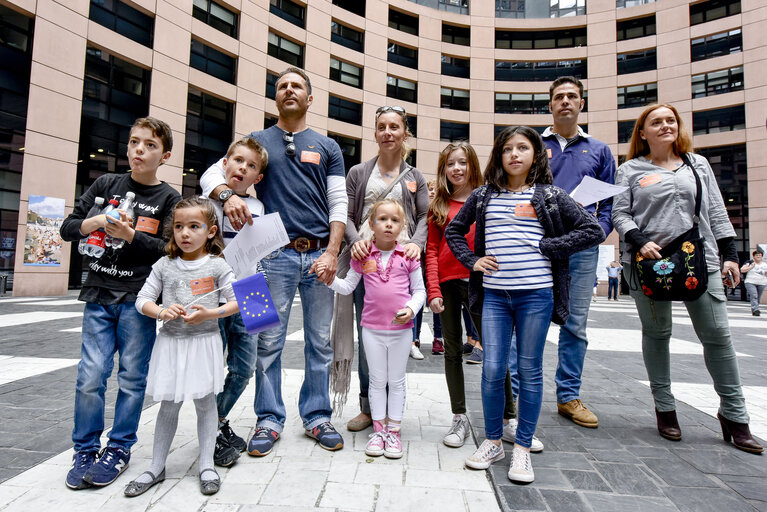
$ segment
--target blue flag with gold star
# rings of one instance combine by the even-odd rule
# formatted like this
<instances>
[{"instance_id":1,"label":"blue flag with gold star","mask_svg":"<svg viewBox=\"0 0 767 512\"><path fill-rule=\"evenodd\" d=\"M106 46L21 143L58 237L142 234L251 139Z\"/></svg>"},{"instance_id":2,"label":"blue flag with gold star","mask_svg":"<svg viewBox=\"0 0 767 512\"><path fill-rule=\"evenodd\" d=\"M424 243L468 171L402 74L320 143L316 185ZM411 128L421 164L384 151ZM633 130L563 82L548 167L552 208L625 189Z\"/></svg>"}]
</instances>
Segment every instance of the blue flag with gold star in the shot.
<instances>
[{"instance_id":1,"label":"blue flag with gold star","mask_svg":"<svg viewBox=\"0 0 767 512\"><path fill-rule=\"evenodd\" d=\"M246 330L250 335L278 326L280 322L277 311L274 305L263 273L258 272L252 275L234 282L232 286Z\"/></svg>"}]
</instances>

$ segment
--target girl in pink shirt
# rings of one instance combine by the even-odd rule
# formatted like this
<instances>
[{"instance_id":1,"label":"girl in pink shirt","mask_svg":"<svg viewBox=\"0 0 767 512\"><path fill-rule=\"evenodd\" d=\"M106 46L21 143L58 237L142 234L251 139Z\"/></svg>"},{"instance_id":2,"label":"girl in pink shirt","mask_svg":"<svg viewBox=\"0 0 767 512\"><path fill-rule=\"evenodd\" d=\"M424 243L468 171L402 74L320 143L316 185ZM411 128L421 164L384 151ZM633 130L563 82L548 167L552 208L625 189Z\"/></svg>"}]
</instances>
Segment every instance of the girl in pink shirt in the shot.
<instances>
[{"instance_id":1,"label":"girl in pink shirt","mask_svg":"<svg viewBox=\"0 0 767 512\"><path fill-rule=\"evenodd\" d=\"M400 458L403 452L400 436L400 428L405 403L406 369L410 348L414 314L423 307L426 295L419 260L407 259L404 248L396 242L398 235L405 226L405 211L397 200L385 199L372 206L369 223L374 235L369 256L360 261L351 260L351 268L344 279L335 278L330 288L343 295L352 294L360 280L364 278L365 294L361 323L363 343L368 362L370 379L369 398L374 430L366 446L366 454L370 456L384 455L388 458ZM389 388L388 399L386 389L387 383Z\"/></svg>"}]
</instances>

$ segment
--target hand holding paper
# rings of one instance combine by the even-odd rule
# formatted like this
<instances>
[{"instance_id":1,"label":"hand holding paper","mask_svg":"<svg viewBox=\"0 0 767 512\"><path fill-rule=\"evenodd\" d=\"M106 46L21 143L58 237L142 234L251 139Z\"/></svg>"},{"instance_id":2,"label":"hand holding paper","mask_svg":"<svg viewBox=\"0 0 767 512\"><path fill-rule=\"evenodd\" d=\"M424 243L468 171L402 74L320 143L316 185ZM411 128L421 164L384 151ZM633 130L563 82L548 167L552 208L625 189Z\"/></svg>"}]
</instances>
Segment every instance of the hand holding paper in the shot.
<instances>
[{"instance_id":1,"label":"hand holding paper","mask_svg":"<svg viewBox=\"0 0 767 512\"><path fill-rule=\"evenodd\" d=\"M226 260L232 268L236 276L240 279L254 273L258 262L264 257L275 250L286 245L290 242L279 214L275 212L264 216L254 218L252 223L244 226L225 248L223 253Z\"/></svg>"}]
</instances>

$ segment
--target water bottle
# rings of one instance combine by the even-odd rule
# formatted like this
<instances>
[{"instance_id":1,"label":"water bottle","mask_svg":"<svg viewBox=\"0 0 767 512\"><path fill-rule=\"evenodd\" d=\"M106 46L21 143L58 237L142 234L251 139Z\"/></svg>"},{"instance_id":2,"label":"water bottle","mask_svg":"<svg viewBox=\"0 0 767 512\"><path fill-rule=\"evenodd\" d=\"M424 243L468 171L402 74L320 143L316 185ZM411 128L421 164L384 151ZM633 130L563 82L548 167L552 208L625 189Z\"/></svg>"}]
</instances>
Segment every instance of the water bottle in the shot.
<instances>
[{"instance_id":1,"label":"water bottle","mask_svg":"<svg viewBox=\"0 0 767 512\"><path fill-rule=\"evenodd\" d=\"M86 219L93 217L99 214L103 208L104 198L100 197L96 197L94 204L88 213ZM85 255L86 253L86 246L89 235L85 236L79 241L78 250L79 253Z\"/></svg>"},{"instance_id":2,"label":"water bottle","mask_svg":"<svg viewBox=\"0 0 767 512\"><path fill-rule=\"evenodd\" d=\"M118 207L109 214L106 218L108 222L113 223L112 218L120 220L120 211L124 212L126 216L132 219L134 215L133 204L135 197L135 192L127 192L125 198L120 203ZM107 235L106 240L106 246L117 250L123 247L125 243L124 239L117 238Z\"/></svg>"},{"instance_id":3,"label":"water bottle","mask_svg":"<svg viewBox=\"0 0 767 512\"><path fill-rule=\"evenodd\" d=\"M102 228L97 229L99 230L94 231L90 234L86 243L86 254L94 258L98 259L104 254L106 246L105 244L106 234L105 230ZM108 214L118 206L118 202L114 199L110 199L108 204L101 213L104 214Z\"/></svg>"}]
</instances>

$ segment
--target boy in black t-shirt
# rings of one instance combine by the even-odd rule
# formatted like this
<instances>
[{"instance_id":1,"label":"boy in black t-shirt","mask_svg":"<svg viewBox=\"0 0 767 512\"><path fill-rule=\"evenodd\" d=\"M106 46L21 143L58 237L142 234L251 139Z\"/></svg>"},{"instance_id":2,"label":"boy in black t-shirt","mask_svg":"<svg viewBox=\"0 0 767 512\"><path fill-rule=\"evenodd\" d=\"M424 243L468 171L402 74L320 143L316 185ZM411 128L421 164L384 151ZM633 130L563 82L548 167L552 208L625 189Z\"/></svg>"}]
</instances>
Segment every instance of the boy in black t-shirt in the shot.
<instances>
[{"instance_id":1,"label":"boy in black t-shirt","mask_svg":"<svg viewBox=\"0 0 767 512\"><path fill-rule=\"evenodd\" d=\"M157 178L157 169L171 157L172 133L167 123L151 117L137 119L132 127L128 144L129 174L107 174L99 177L81 197L77 206L62 224L60 232L64 240L74 242L101 228L113 237L126 240L124 246L117 250L108 247L101 258L90 260L88 275L79 297L85 304L82 333L82 357L79 363L76 388L73 439L75 452L73 465L66 478L66 485L73 489L109 485L127 468L130 457L130 448L137 441L136 432L144 398L148 366L156 332L156 321L141 314L135 309L136 296L151 271L151 266L164 254L163 223L181 197L177 191ZM115 351L119 353L118 390L113 424L106 447L99 453L104 422L106 381L112 372ZM119 220L111 218L108 223L104 214L85 219L97 196L106 200L123 198L129 190L135 194L133 220L121 211Z\"/></svg>"}]
</instances>

